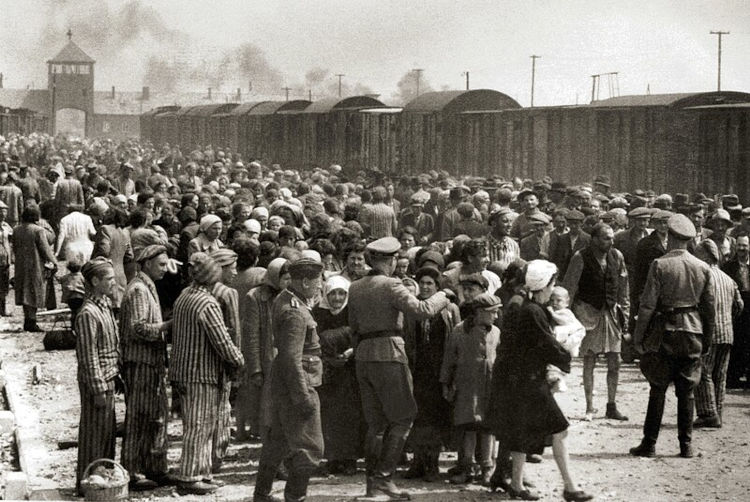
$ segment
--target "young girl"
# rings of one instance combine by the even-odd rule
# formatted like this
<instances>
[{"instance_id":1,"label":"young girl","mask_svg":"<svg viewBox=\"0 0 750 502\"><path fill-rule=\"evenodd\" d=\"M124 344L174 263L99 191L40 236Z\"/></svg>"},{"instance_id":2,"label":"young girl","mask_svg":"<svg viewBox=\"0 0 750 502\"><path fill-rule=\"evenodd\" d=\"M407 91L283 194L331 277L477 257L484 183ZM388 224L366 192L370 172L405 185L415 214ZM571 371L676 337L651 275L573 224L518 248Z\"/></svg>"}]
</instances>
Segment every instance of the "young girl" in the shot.
<instances>
[{"instance_id":1,"label":"young girl","mask_svg":"<svg viewBox=\"0 0 750 502\"><path fill-rule=\"evenodd\" d=\"M552 325L556 340L574 357L578 356L580 345L585 333L584 327L569 308L570 299L567 289L556 285L552 291L548 308L552 318ZM547 381L550 385L552 392L567 392L567 386L564 379L564 373L555 366L549 365L547 369Z\"/></svg>"},{"instance_id":2,"label":"young girl","mask_svg":"<svg viewBox=\"0 0 750 502\"><path fill-rule=\"evenodd\" d=\"M77 314L83 304L85 293L84 279L81 270L84 263L84 257L83 253L76 252L69 249L67 257L67 268L69 273L60 278L61 288L62 292L61 301L69 306L71 313L71 326L74 327Z\"/></svg>"},{"instance_id":3,"label":"young girl","mask_svg":"<svg viewBox=\"0 0 750 502\"><path fill-rule=\"evenodd\" d=\"M440 378L445 399L454 405L453 424L464 431L461 448L463 453L460 457L463 463L461 471L450 480L454 483L464 483L470 480L474 455L478 441L481 446L481 457L479 461L482 471L482 484L488 485L494 468L494 437L483 423L488 405L493 366L500 335L499 329L494 325L501 302L498 298L485 292L479 295L465 305L467 316L466 320L456 326L448 341Z\"/></svg>"}]
</instances>

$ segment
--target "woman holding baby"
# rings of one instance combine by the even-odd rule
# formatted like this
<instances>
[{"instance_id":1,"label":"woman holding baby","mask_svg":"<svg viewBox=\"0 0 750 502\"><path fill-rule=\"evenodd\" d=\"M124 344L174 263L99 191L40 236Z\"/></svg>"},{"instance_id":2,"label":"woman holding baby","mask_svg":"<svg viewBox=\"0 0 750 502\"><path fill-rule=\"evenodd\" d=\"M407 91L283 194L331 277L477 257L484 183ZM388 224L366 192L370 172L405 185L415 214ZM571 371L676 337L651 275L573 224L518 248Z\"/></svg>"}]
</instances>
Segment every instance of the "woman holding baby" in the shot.
<instances>
[{"instance_id":1,"label":"woman holding baby","mask_svg":"<svg viewBox=\"0 0 750 502\"><path fill-rule=\"evenodd\" d=\"M501 347L493 376L493 403L490 408L493 415L490 421L503 447L511 451L512 475L507 491L513 499L538 500L539 496L523 486L523 472L527 454L540 454L551 441L554 457L564 481L563 497L567 501L581 501L592 500L593 496L581 490L573 480L569 470L569 458L566 445L568 422L553 397L551 387L547 380L547 365L554 365L566 373L570 371L571 353L556 339L551 322L552 315L546 307L552 295L557 274L557 266L545 260L534 260L528 264L525 276L525 285L529 295L515 309L509 323L504 322Z\"/></svg>"}]
</instances>

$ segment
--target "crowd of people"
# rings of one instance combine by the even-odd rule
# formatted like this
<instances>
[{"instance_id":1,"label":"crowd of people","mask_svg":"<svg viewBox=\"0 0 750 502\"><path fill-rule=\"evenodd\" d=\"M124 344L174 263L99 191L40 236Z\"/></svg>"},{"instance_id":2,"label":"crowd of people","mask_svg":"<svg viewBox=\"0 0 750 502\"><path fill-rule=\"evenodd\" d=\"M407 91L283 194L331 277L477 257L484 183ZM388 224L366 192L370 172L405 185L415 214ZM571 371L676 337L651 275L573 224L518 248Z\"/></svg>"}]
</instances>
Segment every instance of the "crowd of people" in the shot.
<instances>
[{"instance_id":1,"label":"crowd of people","mask_svg":"<svg viewBox=\"0 0 750 502\"><path fill-rule=\"evenodd\" d=\"M216 477L231 441L261 440L263 445L254 489L256 501L271 501L273 479L286 478L285 501L304 501L311 475L355 475L358 459L365 458L368 496L382 493L401 501L410 497L393 482L397 466L412 454L404 477L432 482L443 479L438 461L441 450L458 451L458 463L447 472L452 484L478 483L528 501L538 499L522 470L550 445L564 482L564 500L589 500L570 470L566 441L568 423L553 394L566 391L572 357L582 357L586 421L600 418L594 394L594 370L599 355L607 362L605 418L625 421L616 401L621 361L638 359L651 388L641 443L630 453L653 457L669 383L677 388L680 455L691 458L693 427L721 427L725 389L750 385L750 207L743 210L737 195L657 194L651 191L614 192L606 175L574 186L551 180L457 177L443 171L393 177L379 171L352 171L335 165L294 170L243 159L234 152L208 147L183 153L178 146L72 139L36 134L0 137L0 315L8 315L6 296L14 288L16 305L23 307L24 331L39 331L37 311L58 308L57 282L75 330L81 409L77 482L91 460L115 457L115 395L123 392L127 409L121 459L135 491L175 482L181 492L207 494L222 486ZM183 442L179 468L168 472L166 427L172 413L181 415Z\"/></svg>"}]
</instances>

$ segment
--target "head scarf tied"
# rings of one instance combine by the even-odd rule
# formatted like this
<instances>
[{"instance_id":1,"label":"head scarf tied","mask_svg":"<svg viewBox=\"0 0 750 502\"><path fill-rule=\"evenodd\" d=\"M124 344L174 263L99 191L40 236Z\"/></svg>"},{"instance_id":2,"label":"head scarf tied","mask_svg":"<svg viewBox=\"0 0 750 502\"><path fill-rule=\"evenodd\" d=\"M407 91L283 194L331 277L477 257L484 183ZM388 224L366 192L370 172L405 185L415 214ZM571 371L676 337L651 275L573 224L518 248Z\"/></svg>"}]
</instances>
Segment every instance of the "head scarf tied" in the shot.
<instances>
[{"instance_id":1,"label":"head scarf tied","mask_svg":"<svg viewBox=\"0 0 750 502\"><path fill-rule=\"evenodd\" d=\"M544 289L550 282L553 276L557 273L557 269L556 265L546 260L534 260L528 263L525 280L525 284L529 291L534 292Z\"/></svg>"},{"instance_id":2,"label":"head scarf tied","mask_svg":"<svg viewBox=\"0 0 750 502\"><path fill-rule=\"evenodd\" d=\"M323 289L323 294L319 306L323 309L329 310L332 315L338 315L347 306L348 300L348 293L350 284L350 281L344 277L339 275L333 275L325 283ZM344 290L347 294L347 296L342 306L337 309L333 309L328 302L328 296L333 290Z\"/></svg>"},{"instance_id":3,"label":"head scarf tied","mask_svg":"<svg viewBox=\"0 0 750 502\"><path fill-rule=\"evenodd\" d=\"M265 217L265 219L267 219L269 215L269 213L268 209L262 206L254 207L251 213L251 218L256 219L260 219L257 217Z\"/></svg>"},{"instance_id":4,"label":"head scarf tied","mask_svg":"<svg viewBox=\"0 0 750 502\"><path fill-rule=\"evenodd\" d=\"M266 276L265 281L266 284L277 290L280 289L280 279L283 274L282 272L284 268L287 264L288 260L284 258L276 258L268 264Z\"/></svg>"},{"instance_id":5,"label":"head scarf tied","mask_svg":"<svg viewBox=\"0 0 750 502\"><path fill-rule=\"evenodd\" d=\"M204 233L213 225L217 223L221 223L222 221L220 217L216 215L212 214L207 214L201 218L199 225L200 231Z\"/></svg>"},{"instance_id":6,"label":"head scarf tied","mask_svg":"<svg viewBox=\"0 0 750 502\"><path fill-rule=\"evenodd\" d=\"M237 253L230 249L226 248L221 248L210 253L210 257L221 267L229 266L233 263L237 261L238 256Z\"/></svg>"}]
</instances>

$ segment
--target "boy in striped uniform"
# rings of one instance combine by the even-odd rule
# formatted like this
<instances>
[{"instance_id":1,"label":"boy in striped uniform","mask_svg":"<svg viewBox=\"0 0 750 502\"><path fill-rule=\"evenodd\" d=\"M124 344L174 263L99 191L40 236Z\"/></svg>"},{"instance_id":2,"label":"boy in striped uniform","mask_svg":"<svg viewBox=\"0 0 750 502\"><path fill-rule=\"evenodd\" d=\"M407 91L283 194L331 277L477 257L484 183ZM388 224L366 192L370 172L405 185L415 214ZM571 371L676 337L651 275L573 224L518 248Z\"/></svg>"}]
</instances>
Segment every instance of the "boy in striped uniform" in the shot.
<instances>
[{"instance_id":1,"label":"boy in striped uniform","mask_svg":"<svg viewBox=\"0 0 750 502\"><path fill-rule=\"evenodd\" d=\"M160 280L166 272L168 261L167 248L161 245L150 245L141 249L136 259L141 269L128 285L121 305L120 318L122 334L122 344L123 378L126 383L126 406L125 431L122 448L121 462L130 474L132 490L152 489L167 479L167 439L168 401L166 393L166 378L167 356L165 334L171 326L171 321L163 321L159 298L154 281Z\"/></svg>"},{"instance_id":2,"label":"boy in striped uniform","mask_svg":"<svg viewBox=\"0 0 750 502\"><path fill-rule=\"evenodd\" d=\"M221 485L212 479L212 443L218 420L221 392L228 373L233 374L245 364L242 354L234 344L224 322L220 304L212 294L213 287L221 276L221 267L205 253L196 252L190 258L193 281L181 294L174 306L173 333L173 345L168 378L180 389L183 408L183 446L178 476L179 483L178 490L183 493L204 494L213 492Z\"/></svg>"},{"instance_id":3,"label":"boy in striped uniform","mask_svg":"<svg viewBox=\"0 0 750 502\"><path fill-rule=\"evenodd\" d=\"M76 487L80 494L80 483L85 469L93 461L102 458L115 459L116 424L114 394L122 390L118 364L119 358L119 339L118 328L108 296L112 292L115 282L114 270L111 261L105 258L96 258L86 263L81 272L86 280L88 293L75 321L77 337L76 352L78 364L78 379L81 403L78 446L77 476Z\"/></svg>"}]
</instances>

